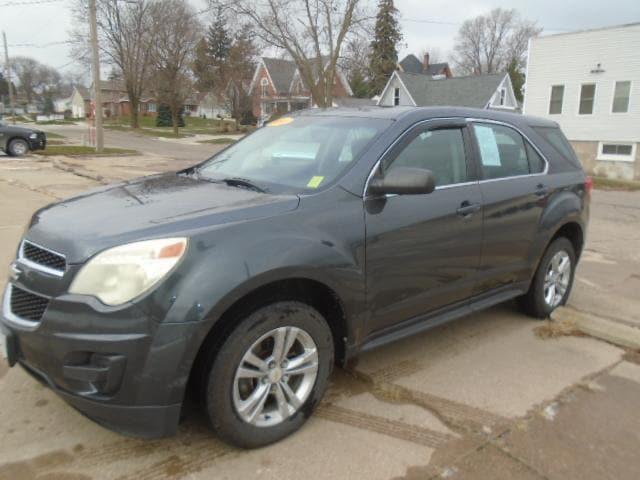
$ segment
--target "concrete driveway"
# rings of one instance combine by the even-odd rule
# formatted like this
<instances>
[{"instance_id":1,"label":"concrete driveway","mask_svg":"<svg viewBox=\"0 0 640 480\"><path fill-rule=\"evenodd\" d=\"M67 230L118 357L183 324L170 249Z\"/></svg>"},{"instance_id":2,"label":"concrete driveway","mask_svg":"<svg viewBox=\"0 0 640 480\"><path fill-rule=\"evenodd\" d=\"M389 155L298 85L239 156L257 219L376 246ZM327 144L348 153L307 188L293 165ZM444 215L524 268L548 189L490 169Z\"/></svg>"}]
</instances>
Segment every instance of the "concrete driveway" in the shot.
<instances>
[{"instance_id":1,"label":"concrete driveway","mask_svg":"<svg viewBox=\"0 0 640 480\"><path fill-rule=\"evenodd\" d=\"M640 354L586 336L558 335L553 325L528 319L511 302L363 355L349 370L335 370L327 397L311 420L296 434L274 446L252 451L241 451L223 444L211 433L198 409L188 408L177 437L148 441L124 438L90 422L18 368L9 369L0 360L0 479L115 479L320 478L382 479L469 478L635 479L640 469L640 415ZM36 208L112 180L186 166L187 160L177 162L169 154L91 159L0 159L0 265L10 263L26 222ZM613 317L613 321L633 324L637 319L637 284L640 262L638 246L640 193L594 192L591 232L571 302L572 308Z\"/></svg>"}]
</instances>

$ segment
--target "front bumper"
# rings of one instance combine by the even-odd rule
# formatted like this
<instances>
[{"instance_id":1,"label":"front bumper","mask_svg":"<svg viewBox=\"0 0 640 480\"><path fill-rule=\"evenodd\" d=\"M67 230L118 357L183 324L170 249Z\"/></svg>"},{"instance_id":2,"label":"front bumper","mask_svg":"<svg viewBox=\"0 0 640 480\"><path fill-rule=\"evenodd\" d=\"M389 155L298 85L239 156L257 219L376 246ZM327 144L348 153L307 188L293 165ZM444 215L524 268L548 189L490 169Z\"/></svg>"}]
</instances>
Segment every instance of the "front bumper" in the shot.
<instances>
[{"instance_id":1,"label":"front bumper","mask_svg":"<svg viewBox=\"0 0 640 480\"><path fill-rule=\"evenodd\" d=\"M44 314L39 322L19 322L12 313L7 299L13 284L9 283L6 290L0 326L7 339L7 351L10 363L17 363L38 380L52 389L71 405L91 419L120 433L147 438L167 436L176 433L184 392L189 374L191 362L184 359L191 358L192 341L200 326L199 322L158 322L138 306L131 305L121 309L99 309L90 299L79 300L63 296L51 298Z\"/></svg>"},{"instance_id":2,"label":"front bumper","mask_svg":"<svg viewBox=\"0 0 640 480\"><path fill-rule=\"evenodd\" d=\"M29 138L28 141L30 150L42 150L46 149L47 139L46 141L46 136L43 134L39 134L37 138L35 139Z\"/></svg>"}]
</instances>

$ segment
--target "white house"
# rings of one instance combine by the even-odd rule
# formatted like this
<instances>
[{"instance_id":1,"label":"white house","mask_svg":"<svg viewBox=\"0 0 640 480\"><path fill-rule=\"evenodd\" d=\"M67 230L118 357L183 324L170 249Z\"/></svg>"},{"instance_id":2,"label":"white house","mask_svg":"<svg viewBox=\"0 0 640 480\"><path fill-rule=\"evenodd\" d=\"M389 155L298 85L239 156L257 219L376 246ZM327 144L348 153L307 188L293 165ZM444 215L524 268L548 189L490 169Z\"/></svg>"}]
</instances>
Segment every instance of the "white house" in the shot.
<instances>
[{"instance_id":1,"label":"white house","mask_svg":"<svg viewBox=\"0 0 640 480\"><path fill-rule=\"evenodd\" d=\"M600 175L627 179L640 178L640 53L640 23L540 37L530 41L524 108L524 113L547 118L558 122L588 171Z\"/></svg>"},{"instance_id":2,"label":"white house","mask_svg":"<svg viewBox=\"0 0 640 480\"><path fill-rule=\"evenodd\" d=\"M385 106L456 106L489 109L498 109L508 111L515 111L518 107L513 88L509 75L505 73L448 78L444 75L433 76L425 73L412 73L395 70L380 96L378 105Z\"/></svg>"}]
</instances>

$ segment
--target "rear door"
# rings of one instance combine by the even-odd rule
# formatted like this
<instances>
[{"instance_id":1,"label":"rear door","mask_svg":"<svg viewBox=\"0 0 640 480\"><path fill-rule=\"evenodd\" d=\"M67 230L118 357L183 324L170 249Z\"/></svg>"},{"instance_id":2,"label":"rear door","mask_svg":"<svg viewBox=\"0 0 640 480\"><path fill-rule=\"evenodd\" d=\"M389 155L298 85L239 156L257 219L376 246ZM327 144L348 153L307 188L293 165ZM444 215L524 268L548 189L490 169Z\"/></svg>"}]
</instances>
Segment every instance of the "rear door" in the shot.
<instances>
[{"instance_id":1,"label":"rear door","mask_svg":"<svg viewBox=\"0 0 640 480\"><path fill-rule=\"evenodd\" d=\"M549 195L549 187L546 176L547 164L541 155L519 131L507 125L489 122L476 122L472 125L481 177L480 186L483 202L484 233L481 266L483 273L476 294L527 279L530 272L530 253L537 234L540 218Z\"/></svg>"},{"instance_id":2,"label":"rear door","mask_svg":"<svg viewBox=\"0 0 640 480\"><path fill-rule=\"evenodd\" d=\"M385 172L401 166L427 169L433 171L437 189L429 195L393 195L365 198L367 295L370 317L366 334L392 326L403 321L466 299L472 293L478 273L482 240L482 212L481 197L471 153L471 139L465 121L438 121L416 126L382 159L381 168Z\"/></svg>"}]
</instances>

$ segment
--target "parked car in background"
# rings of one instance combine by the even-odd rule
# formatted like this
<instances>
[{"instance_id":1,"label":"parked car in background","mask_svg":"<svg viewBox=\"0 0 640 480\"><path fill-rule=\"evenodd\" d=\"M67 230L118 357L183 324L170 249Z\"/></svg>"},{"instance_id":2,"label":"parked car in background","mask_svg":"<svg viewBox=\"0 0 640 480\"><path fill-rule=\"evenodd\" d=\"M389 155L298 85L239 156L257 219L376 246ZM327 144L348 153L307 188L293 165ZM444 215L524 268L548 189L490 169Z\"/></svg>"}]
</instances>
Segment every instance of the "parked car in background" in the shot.
<instances>
[{"instance_id":1,"label":"parked car in background","mask_svg":"<svg viewBox=\"0 0 640 480\"><path fill-rule=\"evenodd\" d=\"M246 448L265 445L289 435L305 422L324 394L334 363L343 363L363 352L515 297L528 315L543 319L568 299L587 230L591 183L557 125L551 121L485 110L450 108L373 107L360 109L308 110L276 120L193 168L112 185L36 211L18 249L4 296L2 323L10 365L19 364L87 416L119 432L151 438L175 433L187 391L200 398L214 429L224 440Z\"/></svg>"},{"instance_id":2,"label":"parked car in background","mask_svg":"<svg viewBox=\"0 0 640 480\"><path fill-rule=\"evenodd\" d=\"M45 132L39 130L10 125L0 119L0 150L11 156L22 156L26 154L31 150L44 150L46 147L46 136Z\"/></svg>"}]
</instances>

